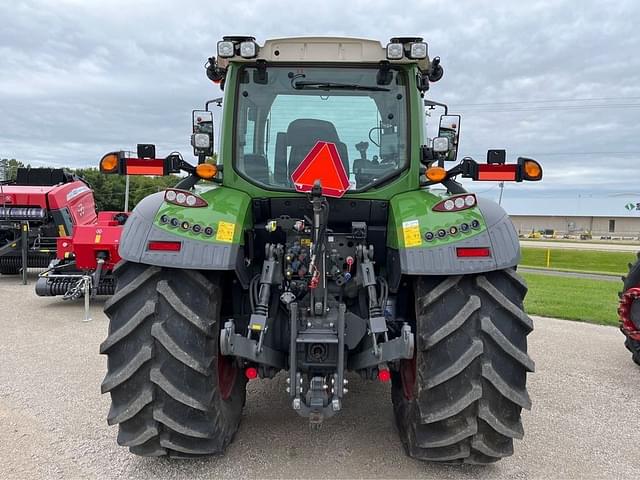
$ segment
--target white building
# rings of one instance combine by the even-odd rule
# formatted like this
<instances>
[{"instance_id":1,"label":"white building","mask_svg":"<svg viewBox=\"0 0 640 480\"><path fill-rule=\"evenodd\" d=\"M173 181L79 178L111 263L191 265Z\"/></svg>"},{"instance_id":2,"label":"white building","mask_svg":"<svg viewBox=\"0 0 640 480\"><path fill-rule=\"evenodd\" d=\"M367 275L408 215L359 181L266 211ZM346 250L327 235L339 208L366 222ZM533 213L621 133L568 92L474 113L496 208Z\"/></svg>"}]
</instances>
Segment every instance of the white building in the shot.
<instances>
[{"instance_id":1,"label":"white building","mask_svg":"<svg viewBox=\"0 0 640 480\"><path fill-rule=\"evenodd\" d=\"M617 238L640 239L640 195L629 194L609 195L588 194L564 198L536 198L524 197L516 198L515 192L509 192L513 197L503 200L503 205L510 215L519 234L526 235L536 231L553 230L556 235L579 235L583 233L590 233L595 238L606 237Z\"/></svg>"}]
</instances>

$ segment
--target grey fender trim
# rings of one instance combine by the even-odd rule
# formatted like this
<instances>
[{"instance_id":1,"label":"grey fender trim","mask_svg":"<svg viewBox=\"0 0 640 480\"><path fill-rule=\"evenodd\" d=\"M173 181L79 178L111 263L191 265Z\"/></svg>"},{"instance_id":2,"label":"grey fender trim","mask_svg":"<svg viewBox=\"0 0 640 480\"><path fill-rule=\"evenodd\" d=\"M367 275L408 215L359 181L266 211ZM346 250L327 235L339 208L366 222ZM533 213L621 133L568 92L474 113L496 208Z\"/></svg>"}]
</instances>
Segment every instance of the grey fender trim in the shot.
<instances>
[{"instance_id":1,"label":"grey fender trim","mask_svg":"<svg viewBox=\"0 0 640 480\"><path fill-rule=\"evenodd\" d=\"M520 259L520 249L518 237L512 222L507 214L500 206L493 202L480 199L478 205L485 219L487 230L470 238L443 246L400 249L398 253L402 274L413 275L452 275L478 273L503 269L516 266ZM456 248L463 247L487 247L491 247L492 257L488 258L461 259L457 257Z\"/></svg>"},{"instance_id":2,"label":"grey fender trim","mask_svg":"<svg viewBox=\"0 0 640 480\"><path fill-rule=\"evenodd\" d=\"M163 201L163 193L159 192L148 196L139 203L127 220L120 240L119 253L122 258L129 261L151 265L167 267L206 270L236 270L241 248L237 243L227 245L187 239L173 235L154 226L153 222L156 214ZM182 241L182 247L179 253L148 251L146 247L149 240L170 241Z\"/></svg>"}]
</instances>

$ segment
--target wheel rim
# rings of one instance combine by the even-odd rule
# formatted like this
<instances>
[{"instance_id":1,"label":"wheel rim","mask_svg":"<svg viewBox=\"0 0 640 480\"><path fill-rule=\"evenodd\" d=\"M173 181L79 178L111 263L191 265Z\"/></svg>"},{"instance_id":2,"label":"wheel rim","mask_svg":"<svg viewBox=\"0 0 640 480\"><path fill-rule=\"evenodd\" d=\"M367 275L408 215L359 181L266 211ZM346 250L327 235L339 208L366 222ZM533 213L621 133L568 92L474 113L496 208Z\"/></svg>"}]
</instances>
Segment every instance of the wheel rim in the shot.
<instances>
[{"instance_id":1,"label":"wheel rim","mask_svg":"<svg viewBox=\"0 0 640 480\"><path fill-rule=\"evenodd\" d=\"M413 399L414 390L416 378L416 357L414 352L414 357L409 360L402 360L400 364L400 373L402 382L403 392L406 399L411 400Z\"/></svg>"},{"instance_id":2,"label":"wheel rim","mask_svg":"<svg viewBox=\"0 0 640 480\"><path fill-rule=\"evenodd\" d=\"M218 353L217 369L218 375L218 389L223 400L227 400L231 395L235 383L238 370L232 358Z\"/></svg>"}]
</instances>

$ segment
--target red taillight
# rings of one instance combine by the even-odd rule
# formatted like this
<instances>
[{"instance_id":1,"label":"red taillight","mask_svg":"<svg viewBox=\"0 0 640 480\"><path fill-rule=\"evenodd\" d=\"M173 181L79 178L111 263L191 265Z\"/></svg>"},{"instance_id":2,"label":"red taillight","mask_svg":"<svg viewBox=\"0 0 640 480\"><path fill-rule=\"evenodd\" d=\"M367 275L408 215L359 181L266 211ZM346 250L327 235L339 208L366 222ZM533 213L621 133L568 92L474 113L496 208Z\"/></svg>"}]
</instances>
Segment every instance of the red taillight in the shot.
<instances>
[{"instance_id":1,"label":"red taillight","mask_svg":"<svg viewBox=\"0 0 640 480\"><path fill-rule=\"evenodd\" d=\"M381 368L378 372L378 379L382 382L386 382L390 381L391 377L391 375L389 369L385 368Z\"/></svg>"},{"instance_id":2,"label":"red taillight","mask_svg":"<svg viewBox=\"0 0 640 480\"><path fill-rule=\"evenodd\" d=\"M456 249L457 257L461 258L478 257L491 257L491 252L490 248L480 247L461 247Z\"/></svg>"},{"instance_id":3,"label":"red taillight","mask_svg":"<svg viewBox=\"0 0 640 480\"><path fill-rule=\"evenodd\" d=\"M514 164L482 164L478 166L477 176L476 180L481 181L517 181L517 172L518 166Z\"/></svg>"},{"instance_id":4,"label":"red taillight","mask_svg":"<svg viewBox=\"0 0 640 480\"><path fill-rule=\"evenodd\" d=\"M148 241L148 250L153 251L164 251L177 252L181 250L181 242L173 241Z\"/></svg>"},{"instance_id":5,"label":"red taillight","mask_svg":"<svg viewBox=\"0 0 640 480\"><path fill-rule=\"evenodd\" d=\"M247 369L246 367L245 374L246 378L250 380L257 378L258 374L258 372L256 368L254 367L248 367Z\"/></svg>"},{"instance_id":6,"label":"red taillight","mask_svg":"<svg viewBox=\"0 0 640 480\"><path fill-rule=\"evenodd\" d=\"M163 176L165 173L165 164L163 159L146 159L128 158L126 161L126 175L146 175Z\"/></svg>"}]
</instances>

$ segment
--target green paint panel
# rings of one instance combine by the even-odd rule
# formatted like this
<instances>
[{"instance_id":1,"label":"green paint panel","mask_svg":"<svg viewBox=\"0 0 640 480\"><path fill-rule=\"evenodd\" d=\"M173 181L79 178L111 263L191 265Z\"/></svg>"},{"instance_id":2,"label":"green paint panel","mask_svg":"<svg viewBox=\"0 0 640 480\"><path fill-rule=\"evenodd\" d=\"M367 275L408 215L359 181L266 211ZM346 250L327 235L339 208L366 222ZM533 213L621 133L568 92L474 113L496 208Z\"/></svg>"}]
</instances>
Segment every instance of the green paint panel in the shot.
<instances>
[{"instance_id":1,"label":"green paint panel","mask_svg":"<svg viewBox=\"0 0 640 480\"><path fill-rule=\"evenodd\" d=\"M183 207L165 202L158 211L154 220L154 226L177 236L184 237L189 239L222 244L244 244L244 238L243 232L247 228L252 228L252 222L250 210L250 198L246 193L230 188L214 187L210 188L202 187L195 192L210 204L206 207L195 208ZM163 223L161 219L165 215L169 220L176 218L180 224L177 228L168 223ZM215 232L211 235L205 235L205 227L212 227ZM194 232L193 227L197 223L201 228L199 233ZM181 226L183 222L188 222L189 228L185 229Z\"/></svg>"},{"instance_id":2,"label":"green paint panel","mask_svg":"<svg viewBox=\"0 0 640 480\"><path fill-rule=\"evenodd\" d=\"M420 190L397 195L390 201L390 214L388 226L387 246L394 249L405 248L435 247L470 238L486 230L484 219L479 209L475 207L457 212L438 212L432 211L432 207L450 196L443 193L436 193L425 190ZM464 223L470 225L475 220L480 223L476 229L470 228L466 233L460 231L460 225ZM438 238L437 232L440 228L446 230L447 234L444 238ZM434 239L430 241L425 240L425 235L428 231L434 233ZM456 227L459 232L453 235L449 233L452 226Z\"/></svg>"}]
</instances>

